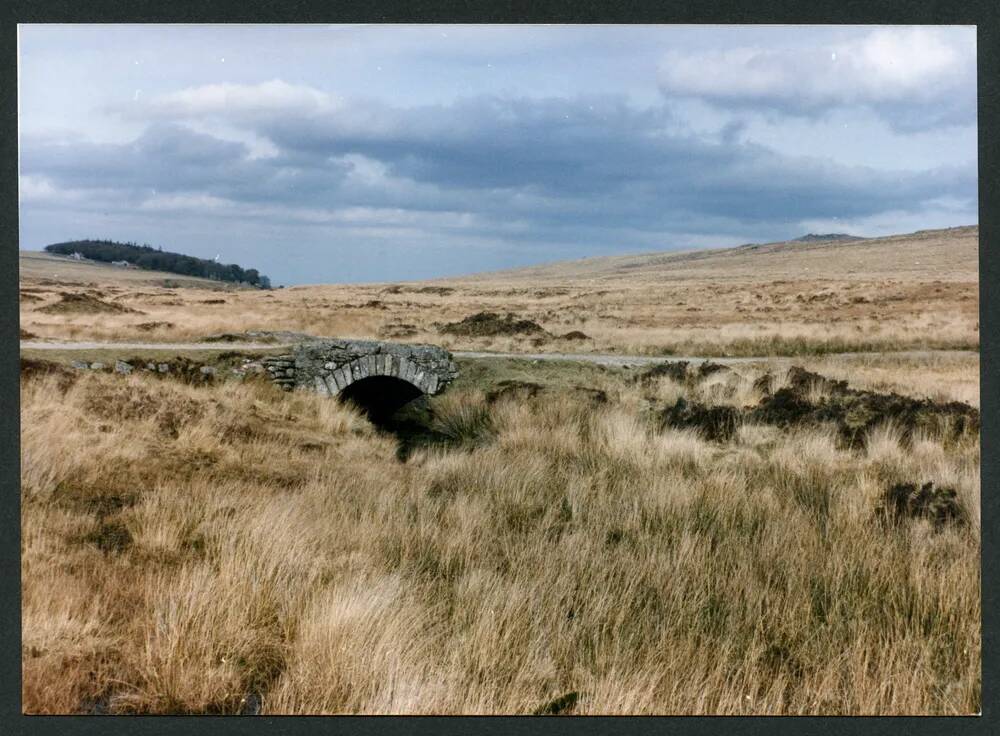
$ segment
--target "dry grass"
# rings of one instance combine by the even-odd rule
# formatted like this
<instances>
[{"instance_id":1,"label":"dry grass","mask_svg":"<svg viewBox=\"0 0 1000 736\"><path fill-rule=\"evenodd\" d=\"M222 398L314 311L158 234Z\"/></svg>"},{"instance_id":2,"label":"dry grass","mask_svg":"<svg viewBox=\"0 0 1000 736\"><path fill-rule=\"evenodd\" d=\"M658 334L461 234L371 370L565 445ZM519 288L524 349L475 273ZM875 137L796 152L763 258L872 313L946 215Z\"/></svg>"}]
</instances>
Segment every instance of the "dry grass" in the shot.
<instances>
[{"instance_id":1,"label":"dry grass","mask_svg":"<svg viewBox=\"0 0 1000 736\"><path fill-rule=\"evenodd\" d=\"M456 350L587 352L666 355L808 355L912 349L978 349L978 227L887 238L850 245L775 246L756 251L718 251L687 256L645 256L569 263L499 275L485 275L425 284L301 286L267 292L244 290L217 295L224 303L207 303L205 290L131 285L105 269L77 286L93 296L143 312L134 315L48 314L44 312L66 287L46 285L40 271L22 267L21 327L43 338L151 341L185 341L215 333L251 330L290 330L322 335L437 343ZM460 336L440 333L440 327L483 311L507 313L538 323L548 335ZM561 337L576 330L587 339L572 340Z\"/></svg>"},{"instance_id":2,"label":"dry grass","mask_svg":"<svg viewBox=\"0 0 1000 736\"><path fill-rule=\"evenodd\" d=\"M134 286L145 285L163 286L165 282L190 287L217 290L230 290L236 286L206 279L158 271L151 271L140 269L126 269L95 261L75 261L67 257L55 255L42 251L21 251L19 255L19 271L22 279L45 282L49 285L70 285L84 283L126 283Z\"/></svg>"},{"instance_id":3,"label":"dry grass","mask_svg":"<svg viewBox=\"0 0 1000 736\"><path fill-rule=\"evenodd\" d=\"M797 360L796 364L833 379L846 380L854 387L879 392L896 392L939 402L960 401L979 408L980 402L980 361L978 355L962 356L930 354L913 358L902 356L860 356L847 360L832 357ZM772 366L787 365L787 361L771 362Z\"/></svg>"},{"instance_id":4,"label":"dry grass","mask_svg":"<svg viewBox=\"0 0 1000 736\"><path fill-rule=\"evenodd\" d=\"M921 435L903 443L898 428L880 427L862 449L843 449L824 427L791 432L747 424L727 443L710 443L687 431L657 430L643 412L681 395L738 403L754 400L745 382L727 398L710 382L691 388L662 379L644 389L614 371L594 371L592 384L611 398L598 407L570 389L486 405L483 373L438 401L438 420L459 442L416 450L405 464L396 460L396 443L332 400L247 383L196 387L135 375L89 374L69 383L42 376L22 380L22 499L23 703L26 712L229 713L260 703L263 713L530 713L570 692L578 694L572 713L826 713L849 714L973 713L981 709L981 629L978 440ZM930 481L955 488L972 523L935 529L925 520L879 525L874 508L888 483ZM897 363L889 379L870 367L863 380L903 385L930 370L945 392L966 393L978 372L977 365Z\"/></svg>"},{"instance_id":5,"label":"dry grass","mask_svg":"<svg viewBox=\"0 0 1000 736\"><path fill-rule=\"evenodd\" d=\"M148 274L81 266L22 260L21 328L43 338L156 342L193 340L212 333L268 330L439 343L456 350L782 356L693 382L631 380L636 371L522 360L462 362L462 377L435 405L428 437L400 455L398 443L334 401L251 383L191 386L141 375L33 373L22 377L22 551L23 701L25 712L204 713L392 713L957 714L981 710L981 628L978 440L883 424L851 449L827 426L780 428L743 423L726 442L710 442L691 430L662 429L654 417L679 399L740 409L762 399L756 378L773 373L777 390L792 362L859 388L979 405L978 355L830 357L828 352L979 347L976 227L837 246L778 246L704 254L606 259L426 284L297 287L269 292L163 286ZM963 522L935 525L920 518L889 524L876 511L892 485L928 483L955 490ZM549 335L450 336L438 328L486 310L536 321ZM66 290L142 313L46 313ZM489 400L500 381L539 383L542 393ZM588 335L580 341L559 337L575 329Z\"/></svg>"},{"instance_id":6,"label":"dry grass","mask_svg":"<svg viewBox=\"0 0 1000 736\"><path fill-rule=\"evenodd\" d=\"M804 276L843 278L850 281L868 281L884 279L923 280L932 277L948 283L965 281L978 275L978 225L935 230L927 230L856 241L831 241L808 243L790 241L732 248L588 258L482 275L483 280L497 279L535 283L570 279L579 280L626 278L631 281L670 281L733 276L767 274L776 279L800 279Z\"/></svg>"}]
</instances>

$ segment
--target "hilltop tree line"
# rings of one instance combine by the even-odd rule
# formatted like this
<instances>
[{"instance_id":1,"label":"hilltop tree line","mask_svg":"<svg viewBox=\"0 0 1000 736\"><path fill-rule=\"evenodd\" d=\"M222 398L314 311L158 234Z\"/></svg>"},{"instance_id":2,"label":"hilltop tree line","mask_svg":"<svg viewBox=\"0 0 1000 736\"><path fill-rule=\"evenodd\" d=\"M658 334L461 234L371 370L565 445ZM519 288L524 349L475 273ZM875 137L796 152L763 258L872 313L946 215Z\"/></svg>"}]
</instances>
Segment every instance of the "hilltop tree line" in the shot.
<instances>
[{"instance_id":1,"label":"hilltop tree line","mask_svg":"<svg viewBox=\"0 0 1000 736\"><path fill-rule=\"evenodd\" d=\"M45 251L62 255L80 254L86 258L103 262L126 261L142 269L155 270L221 281L244 283L266 289L271 288L270 279L253 268L245 269L235 264L222 264L214 261L172 252L130 242L122 243L109 240L97 240L89 239L52 244L45 247Z\"/></svg>"}]
</instances>

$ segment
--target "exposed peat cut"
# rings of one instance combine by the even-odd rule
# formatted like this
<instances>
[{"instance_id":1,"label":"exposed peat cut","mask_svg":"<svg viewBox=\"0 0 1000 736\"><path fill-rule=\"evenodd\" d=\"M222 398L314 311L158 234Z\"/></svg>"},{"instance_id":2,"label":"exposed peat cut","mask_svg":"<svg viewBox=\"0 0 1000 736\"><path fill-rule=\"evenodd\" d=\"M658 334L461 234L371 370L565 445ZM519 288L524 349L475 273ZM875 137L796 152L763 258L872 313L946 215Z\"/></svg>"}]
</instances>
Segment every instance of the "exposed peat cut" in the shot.
<instances>
[{"instance_id":1,"label":"exposed peat cut","mask_svg":"<svg viewBox=\"0 0 1000 736\"><path fill-rule=\"evenodd\" d=\"M757 405L744 407L712 406L681 398L660 413L661 425L683 429L697 429L708 439L722 441L730 438L740 423L762 424L786 428L833 424L840 440L847 447L863 447L868 433L880 424L890 423L899 429L903 441L908 442L916 431L935 433L951 439L980 430L980 410L961 402L938 402L925 398L916 398L895 393L882 393L850 388L845 380L833 380L797 366L788 371L787 385L772 392L775 377L768 373L755 381L754 388L765 394ZM686 363L672 363L653 367L637 378L646 382L657 376L667 376L676 381L690 383L700 380L699 375L712 375L719 370L705 370L706 363L693 375Z\"/></svg>"},{"instance_id":2,"label":"exposed peat cut","mask_svg":"<svg viewBox=\"0 0 1000 736\"><path fill-rule=\"evenodd\" d=\"M449 323L440 327L439 331L443 334L472 337L488 337L522 335L542 335L547 333L539 324L531 320L521 319L510 313L503 315L491 312L481 312L465 318L458 322Z\"/></svg>"}]
</instances>

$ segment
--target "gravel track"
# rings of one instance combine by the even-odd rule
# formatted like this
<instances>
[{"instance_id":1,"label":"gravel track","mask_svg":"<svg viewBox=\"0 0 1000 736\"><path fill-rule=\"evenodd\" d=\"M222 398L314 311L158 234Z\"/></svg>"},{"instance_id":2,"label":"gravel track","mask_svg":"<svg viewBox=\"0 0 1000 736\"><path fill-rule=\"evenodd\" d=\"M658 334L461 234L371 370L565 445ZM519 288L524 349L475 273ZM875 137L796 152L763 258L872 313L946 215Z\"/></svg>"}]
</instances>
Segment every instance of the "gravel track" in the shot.
<instances>
[{"instance_id":1,"label":"gravel track","mask_svg":"<svg viewBox=\"0 0 1000 736\"><path fill-rule=\"evenodd\" d=\"M888 356L922 358L936 355L954 357L970 357L979 355L978 351L946 350L914 350L894 352L857 352L831 353L814 356L753 356L731 357L703 356L649 356L585 353L528 353L451 351L456 358L475 359L517 358L527 360L584 362L618 367L685 361L696 363L711 361L722 364L750 363L764 360L787 361L801 360L807 358L855 358ZM55 342L30 340L20 342L20 349L43 350L99 350L110 349L133 350L177 350L188 351L257 350L290 347L288 343L264 343L242 342L212 343Z\"/></svg>"}]
</instances>

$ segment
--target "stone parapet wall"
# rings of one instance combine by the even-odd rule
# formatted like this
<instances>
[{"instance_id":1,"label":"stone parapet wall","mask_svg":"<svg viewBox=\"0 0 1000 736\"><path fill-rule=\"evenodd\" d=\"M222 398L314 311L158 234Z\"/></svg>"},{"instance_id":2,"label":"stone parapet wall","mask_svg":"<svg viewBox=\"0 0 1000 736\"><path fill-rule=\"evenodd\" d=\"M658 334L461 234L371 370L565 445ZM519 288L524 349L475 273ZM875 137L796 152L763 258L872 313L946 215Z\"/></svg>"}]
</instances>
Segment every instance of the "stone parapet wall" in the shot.
<instances>
[{"instance_id":1,"label":"stone parapet wall","mask_svg":"<svg viewBox=\"0 0 1000 736\"><path fill-rule=\"evenodd\" d=\"M440 394L459 373L450 353L442 348L430 345L413 345L375 341L349 340L315 340L295 346L290 353L264 358L262 363L273 381L285 390L311 390L324 395L336 395L352 383L369 377L382 376L397 378L406 381L428 395Z\"/></svg>"}]
</instances>

